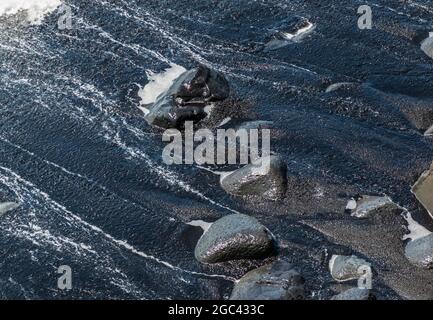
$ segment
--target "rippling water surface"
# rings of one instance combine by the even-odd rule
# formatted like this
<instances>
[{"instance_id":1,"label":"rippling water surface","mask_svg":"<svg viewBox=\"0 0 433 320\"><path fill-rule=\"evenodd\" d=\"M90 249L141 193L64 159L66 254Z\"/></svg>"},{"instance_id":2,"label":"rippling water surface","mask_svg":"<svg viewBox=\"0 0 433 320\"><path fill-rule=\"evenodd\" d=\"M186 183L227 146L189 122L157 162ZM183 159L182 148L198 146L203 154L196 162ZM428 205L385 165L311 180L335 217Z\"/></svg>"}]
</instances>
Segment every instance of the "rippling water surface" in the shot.
<instances>
[{"instance_id":1,"label":"rippling water surface","mask_svg":"<svg viewBox=\"0 0 433 320\"><path fill-rule=\"evenodd\" d=\"M61 0L72 9L72 29L60 30L56 24L60 16L59 1L38 1L38 5L28 6L29 1L3 0L0 6L0 200L19 202L19 208L0 217L0 298L47 298L206 299L227 297L235 280L252 266L247 263L205 267L194 260L193 250L201 230L186 224L192 220L213 221L224 215L240 211L255 216L273 231L282 244L281 255L297 264L306 278L312 297L327 297L332 281L323 262L331 252L352 250L368 257L380 269L377 288L385 296L391 298L416 296L425 290L398 283L398 274L406 274L410 268L399 265L396 272L387 258L364 250L360 240L350 244L339 241L338 231L327 232L320 227L323 221L345 221L344 208L348 199L355 194L384 193L413 212L413 217L428 226L428 218L410 194L410 186L430 164L433 157L433 142L414 126L403 110L408 105L433 106L433 63L409 37L406 30L433 29L433 4L429 1L368 1L374 10L375 30L361 32L357 27L357 8L366 1L264 1L242 0L237 1ZM201 62L224 73L230 82L234 96L250 103L251 118L273 121L279 134L271 146L287 161L289 169L289 188L286 199L280 203L252 203L229 197L218 187L218 177L208 171L192 166L166 166L161 159L162 144L160 132L144 122L141 106L144 86L157 75L174 67L187 69ZM304 37L275 50L264 50L263 46L286 18L296 15L308 19L315 28ZM360 91L346 95L325 95L327 85L343 81L364 83ZM57 267L68 264L73 270L73 291L57 290ZM414 275L417 283L429 279L425 288L433 287L430 273Z\"/></svg>"}]
</instances>

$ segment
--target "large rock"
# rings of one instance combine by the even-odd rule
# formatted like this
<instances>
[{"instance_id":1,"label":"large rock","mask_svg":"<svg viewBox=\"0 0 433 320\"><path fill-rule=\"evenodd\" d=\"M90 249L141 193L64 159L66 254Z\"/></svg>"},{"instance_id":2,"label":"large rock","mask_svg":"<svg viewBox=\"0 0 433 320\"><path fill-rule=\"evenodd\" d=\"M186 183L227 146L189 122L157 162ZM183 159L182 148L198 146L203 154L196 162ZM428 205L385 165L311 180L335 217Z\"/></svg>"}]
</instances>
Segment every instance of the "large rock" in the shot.
<instances>
[{"instance_id":1,"label":"large rock","mask_svg":"<svg viewBox=\"0 0 433 320\"><path fill-rule=\"evenodd\" d=\"M178 77L173 83L168 90L161 94L149 109L149 113L145 117L146 121L150 124L165 128L182 128L185 121L191 121L198 122L207 116L205 107L215 101L223 100L228 97L230 88L227 81L223 75L202 65L185 72Z\"/></svg>"},{"instance_id":2,"label":"large rock","mask_svg":"<svg viewBox=\"0 0 433 320\"><path fill-rule=\"evenodd\" d=\"M329 267L331 275L336 281L342 282L351 280L358 279L364 274L363 268L371 268L371 264L364 260L357 257L353 255L351 256L333 255L329 263Z\"/></svg>"},{"instance_id":3,"label":"large rock","mask_svg":"<svg viewBox=\"0 0 433 320\"><path fill-rule=\"evenodd\" d=\"M244 275L235 285L231 295L231 300L301 300L305 299L304 279L292 266L292 265L284 261L277 261L275 262L251 271Z\"/></svg>"},{"instance_id":4,"label":"large rock","mask_svg":"<svg viewBox=\"0 0 433 320\"><path fill-rule=\"evenodd\" d=\"M419 179L415 184L412 189L412 191L416 197L430 214L433 218L433 164L429 171L423 173Z\"/></svg>"},{"instance_id":5,"label":"large rock","mask_svg":"<svg viewBox=\"0 0 433 320\"><path fill-rule=\"evenodd\" d=\"M424 40L421 44L421 48L424 53L428 56L433 59L433 36L430 37Z\"/></svg>"},{"instance_id":6,"label":"large rock","mask_svg":"<svg viewBox=\"0 0 433 320\"><path fill-rule=\"evenodd\" d=\"M269 161L269 170L262 170L260 163L253 163L245 166L229 174L222 177L220 181L222 188L227 192L233 195L240 196L255 196L270 200L277 200L283 198L286 192L287 186L287 165L279 156L271 155Z\"/></svg>"},{"instance_id":7,"label":"large rock","mask_svg":"<svg viewBox=\"0 0 433 320\"><path fill-rule=\"evenodd\" d=\"M427 269L433 269L433 234L428 235L409 242L406 246L405 251L406 256L411 263L419 267Z\"/></svg>"},{"instance_id":8,"label":"large rock","mask_svg":"<svg viewBox=\"0 0 433 320\"><path fill-rule=\"evenodd\" d=\"M348 300L346 301L353 300L374 300L376 299L374 295L368 289L352 288L332 297L331 300Z\"/></svg>"},{"instance_id":9,"label":"large rock","mask_svg":"<svg viewBox=\"0 0 433 320\"><path fill-rule=\"evenodd\" d=\"M231 260L246 259L260 259L274 254L276 250L274 238L268 230L257 219L241 214L232 214L224 217L214 222L202 236L198 242L195 249L195 256L198 261L205 263L217 263Z\"/></svg>"}]
</instances>

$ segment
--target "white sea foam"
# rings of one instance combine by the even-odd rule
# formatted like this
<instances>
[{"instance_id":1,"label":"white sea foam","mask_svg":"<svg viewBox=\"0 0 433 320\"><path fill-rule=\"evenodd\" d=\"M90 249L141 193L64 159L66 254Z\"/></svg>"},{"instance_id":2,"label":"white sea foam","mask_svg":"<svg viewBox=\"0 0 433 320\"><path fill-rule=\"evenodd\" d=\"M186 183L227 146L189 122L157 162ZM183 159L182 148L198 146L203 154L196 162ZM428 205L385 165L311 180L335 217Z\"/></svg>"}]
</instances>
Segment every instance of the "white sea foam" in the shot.
<instances>
[{"instance_id":1,"label":"white sea foam","mask_svg":"<svg viewBox=\"0 0 433 320\"><path fill-rule=\"evenodd\" d=\"M431 232L414 220L409 212L408 211L405 217L405 218L408 224L408 228L410 232L409 234L404 235L403 240L410 239L413 241L426 236L430 235L432 232Z\"/></svg>"},{"instance_id":2,"label":"white sea foam","mask_svg":"<svg viewBox=\"0 0 433 320\"><path fill-rule=\"evenodd\" d=\"M19 204L12 202L6 202L4 203L0 203L0 216L1 216L9 211L13 210L19 206Z\"/></svg>"},{"instance_id":3,"label":"white sea foam","mask_svg":"<svg viewBox=\"0 0 433 320\"><path fill-rule=\"evenodd\" d=\"M140 108L146 115L149 111L145 106L151 104L155 102L159 95L166 91L171 85L176 78L177 78L187 70L184 67L171 63L169 68L164 71L160 73L155 73L151 71L147 71L147 75L149 80L149 83L139 90L138 94L141 99Z\"/></svg>"},{"instance_id":4,"label":"white sea foam","mask_svg":"<svg viewBox=\"0 0 433 320\"><path fill-rule=\"evenodd\" d=\"M283 36L288 40L293 41L295 42L300 40L304 37L310 33L315 29L315 25L310 22L308 22L308 24L304 27L300 29L299 29L294 33L287 33L289 32L283 33Z\"/></svg>"},{"instance_id":5,"label":"white sea foam","mask_svg":"<svg viewBox=\"0 0 433 320\"><path fill-rule=\"evenodd\" d=\"M193 226L199 227L203 229L205 233L208 229L209 229L212 224L213 223L209 223L202 220L194 220L189 222L186 224Z\"/></svg>"},{"instance_id":6,"label":"white sea foam","mask_svg":"<svg viewBox=\"0 0 433 320\"><path fill-rule=\"evenodd\" d=\"M0 16L7 16L14 15L21 12L25 12L28 22L37 24L41 22L45 15L54 11L57 7L61 5L61 0L0 0Z\"/></svg>"}]
</instances>

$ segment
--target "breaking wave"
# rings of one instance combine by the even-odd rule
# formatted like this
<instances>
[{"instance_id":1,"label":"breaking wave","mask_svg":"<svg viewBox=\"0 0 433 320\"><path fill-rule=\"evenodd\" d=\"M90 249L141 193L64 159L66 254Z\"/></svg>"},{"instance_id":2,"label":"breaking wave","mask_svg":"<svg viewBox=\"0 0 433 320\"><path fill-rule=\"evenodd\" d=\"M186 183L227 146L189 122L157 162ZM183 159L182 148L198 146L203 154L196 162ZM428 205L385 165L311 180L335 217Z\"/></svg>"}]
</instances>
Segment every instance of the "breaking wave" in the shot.
<instances>
[{"instance_id":1,"label":"breaking wave","mask_svg":"<svg viewBox=\"0 0 433 320\"><path fill-rule=\"evenodd\" d=\"M61 5L61 0L36 0L38 1L30 0L2 0L0 3L0 16L6 16L15 15L21 12L25 12L26 18L28 22L37 24L41 22L45 15L52 12Z\"/></svg>"}]
</instances>

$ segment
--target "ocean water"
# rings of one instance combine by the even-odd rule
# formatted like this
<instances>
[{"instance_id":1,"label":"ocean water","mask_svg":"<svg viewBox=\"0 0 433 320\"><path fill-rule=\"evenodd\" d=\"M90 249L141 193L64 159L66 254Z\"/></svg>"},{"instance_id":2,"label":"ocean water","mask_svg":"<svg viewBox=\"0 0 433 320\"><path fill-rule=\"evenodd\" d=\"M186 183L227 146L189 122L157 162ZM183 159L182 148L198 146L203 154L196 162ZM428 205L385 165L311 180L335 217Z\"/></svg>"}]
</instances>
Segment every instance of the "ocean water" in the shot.
<instances>
[{"instance_id":1,"label":"ocean water","mask_svg":"<svg viewBox=\"0 0 433 320\"><path fill-rule=\"evenodd\" d=\"M377 270L376 291L387 299L425 297L433 286L431 273L417 271L396 256L403 245L402 235L395 232L396 241L371 244L354 234L350 244L342 240L338 229L321 228L335 221L357 226L358 222L343 214L347 201L356 194L385 194L411 212L412 218L431 230L430 219L411 194L410 187L433 160L433 141L417 128L402 109L433 106L433 60L426 56L411 37L413 30L433 31L433 4L429 1L367 1L373 7L374 29L361 31L357 27L357 8L366 1L240 0L236 1L72 0L57 1L0 0L0 202L17 202L19 207L0 216L0 299L226 299L236 279L262 261L243 262L212 266L202 265L194 259L194 247L203 230L194 221L209 223L225 215L240 212L255 216L272 231L281 243L280 256L293 262L305 277L311 298L328 298L334 285L327 269L326 259L341 252L355 253L368 259ZM161 131L149 126L143 119L144 105L151 102L179 73L201 63L224 73L230 83L233 97L248 103L248 117L273 122L277 133L270 146L287 161L289 172L289 189L285 200L277 203L259 203L230 197L220 189L218 175L197 166L166 166L162 160ZM266 43L289 17L300 16L310 21L308 27L297 33L286 33L286 41L274 50L266 50ZM57 268L66 264L72 268L73 290L65 291L57 287ZM328 85L342 81L360 83L359 89L347 93L325 94ZM72 9L72 29L58 29L58 23L65 5ZM398 226L406 228L404 218Z\"/></svg>"}]
</instances>

